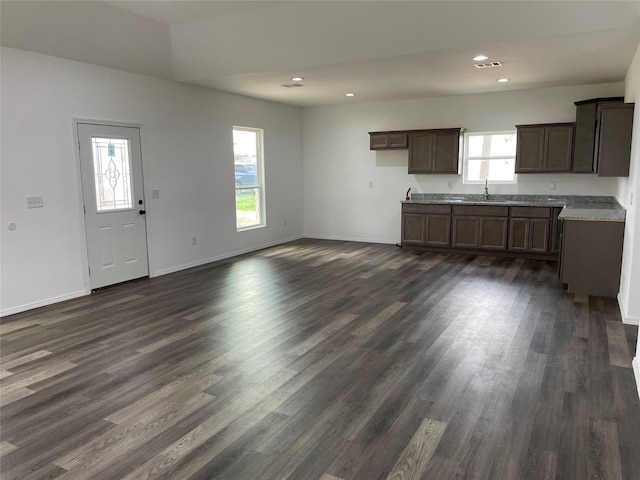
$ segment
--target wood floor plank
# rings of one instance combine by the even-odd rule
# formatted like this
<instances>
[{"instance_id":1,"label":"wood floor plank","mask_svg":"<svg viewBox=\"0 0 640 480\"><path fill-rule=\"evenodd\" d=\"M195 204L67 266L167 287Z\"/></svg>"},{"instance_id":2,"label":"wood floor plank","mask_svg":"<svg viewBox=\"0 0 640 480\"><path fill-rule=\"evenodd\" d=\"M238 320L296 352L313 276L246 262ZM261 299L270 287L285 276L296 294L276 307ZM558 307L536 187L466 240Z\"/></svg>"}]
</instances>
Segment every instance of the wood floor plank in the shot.
<instances>
[{"instance_id":1,"label":"wood floor plank","mask_svg":"<svg viewBox=\"0 0 640 480\"><path fill-rule=\"evenodd\" d=\"M592 419L590 429L590 437L589 478L604 478L614 480L622 480L622 474L618 444L617 424L597 419Z\"/></svg>"},{"instance_id":2,"label":"wood floor plank","mask_svg":"<svg viewBox=\"0 0 640 480\"><path fill-rule=\"evenodd\" d=\"M424 470L436 449L447 427L446 423L436 421L429 419L424 419L413 437L387 477L387 480L419 480L422 476Z\"/></svg>"},{"instance_id":3,"label":"wood floor plank","mask_svg":"<svg viewBox=\"0 0 640 480\"><path fill-rule=\"evenodd\" d=\"M621 322L610 320L606 322L607 339L608 343L610 364L613 366L627 368L631 367L631 356L629 353L627 341L624 326Z\"/></svg>"},{"instance_id":4,"label":"wood floor plank","mask_svg":"<svg viewBox=\"0 0 640 480\"><path fill-rule=\"evenodd\" d=\"M0 395L0 407L3 407L17 401L29 396L29 395L33 395L34 391L24 387L17 386L10 389L5 387Z\"/></svg>"},{"instance_id":5,"label":"wood floor plank","mask_svg":"<svg viewBox=\"0 0 640 480\"><path fill-rule=\"evenodd\" d=\"M114 427L95 439L55 460L55 464L69 471L65 476L71 479L90 479L95 477L96 473L105 470L110 463L115 463L119 458L127 455L129 451L134 449L170 427L181 419L210 402L214 398L206 394L200 393L179 398L157 409L148 411L133 421Z\"/></svg>"},{"instance_id":6,"label":"wood floor plank","mask_svg":"<svg viewBox=\"0 0 640 480\"><path fill-rule=\"evenodd\" d=\"M157 478L163 475L165 471L187 454L213 436L234 420L259 403L261 399L293 377L296 372L285 370L270 378L263 384L252 389L232 403L171 445L157 456L124 478L128 480Z\"/></svg>"},{"instance_id":7,"label":"wood floor plank","mask_svg":"<svg viewBox=\"0 0 640 480\"><path fill-rule=\"evenodd\" d=\"M7 362L3 362L2 365L3 369L8 370L13 370L14 368L51 354L52 352L45 350L40 350L16 359Z\"/></svg>"},{"instance_id":8,"label":"wood floor plank","mask_svg":"<svg viewBox=\"0 0 640 480\"><path fill-rule=\"evenodd\" d=\"M0 442L0 457L1 457L16 449L17 447L8 442L4 441Z\"/></svg>"},{"instance_id":9,"label":"wood floor plank","mask_svg":"<svg viewBox=\"0 0 640 480\"><path fill-rule=\"evenodd\" d=\"M319 480L345 480L326 473L322 475Z\"/></svg>"},{"instance_id":10,"label":"wood floor plank","mask_svg":"<svg viewBox=\"0 0 640 480\"><path fill-rule=\"evenodd\" d=\"M378 328L386 321L404 307L406 304L402 302L394 302L378 314L363 324L353 332L353 335L358 336L368 335L369 334Z\"/></svg>"},{"instance_id":11,"label":"wood floor plank","mask_svg":"<svg viewBox=\"0 0 640 480\"><path fill-rule=\"evenodd\" d=\"M106 417L105 420L119 425L133 420L146 412L155 405L173 397L181 398L187 395L197 395L210 387L222 378L218 375L214 374L210 374L200 379L194 379L189 376L180 377L178 380L154 391L148 395L116 412Z\"/></svg>"},{"instance_id":12,"label":"wood floor plank","mask_svg":"<svg viewBox=\"0 0 640 480\"><path fill-rule=\"evenodd\" d=\"M640 479L640 402L630 361L637 342L638 327L623 325L616 300L599 297L578 298L562 289L554 262L440 253L416 253L390 245L304 239L167 275L101 289L94 294L0 319L0 453L0 478L10 480L55 478L103 480L147 478L245 480L354 480L416 478L424 480L583 480L587 478Z\"/></svg>"}]
</instances>

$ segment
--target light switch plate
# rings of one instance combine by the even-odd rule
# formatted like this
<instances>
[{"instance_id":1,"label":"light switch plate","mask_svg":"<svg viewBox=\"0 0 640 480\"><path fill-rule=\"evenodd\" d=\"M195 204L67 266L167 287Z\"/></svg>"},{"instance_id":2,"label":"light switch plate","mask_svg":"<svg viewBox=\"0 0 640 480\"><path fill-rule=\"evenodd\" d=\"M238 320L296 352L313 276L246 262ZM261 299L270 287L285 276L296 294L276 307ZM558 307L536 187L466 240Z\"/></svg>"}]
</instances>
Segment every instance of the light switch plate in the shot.
<instances>
[{"instance_id":1,"label":"light switch plate","mask_svg":"<svg viewBox=\"0 0 640 480\"><path fill-rule=\"evenodd\" d=\"M152 199L159 199L160 194L159 189L152 189L151 191L151 195Z\"/></svg>"},{"instance_id":2,"label":"light switch plate","mask_svg":"<svg viewBox=\"0 0 640 480\"><path fill-rule=\"evenodd\" d=\"M28 209L35 208L41 208L44 206L43 203L43 197L41 196L28 196L27 199L27 207Z\"/></svg>"}]
</instances>

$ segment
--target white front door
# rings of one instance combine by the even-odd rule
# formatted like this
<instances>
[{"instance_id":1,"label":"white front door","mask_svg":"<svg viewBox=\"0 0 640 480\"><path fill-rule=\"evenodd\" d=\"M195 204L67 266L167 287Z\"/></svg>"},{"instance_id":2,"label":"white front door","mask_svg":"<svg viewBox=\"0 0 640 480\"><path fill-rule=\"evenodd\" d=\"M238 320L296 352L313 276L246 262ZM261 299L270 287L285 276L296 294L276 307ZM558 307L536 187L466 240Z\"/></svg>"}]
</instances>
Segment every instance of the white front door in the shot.
<instances>
[{"instance_id":1,"label":"white front door","mask_svg":"<svg viewBox=\"0 0 640 480\"><path fill-rule=\"evenodd\" d=\"M89 266L90 289L94 289L146 276L148 271L146 227L143 189L140 132L139 128L77 123L78 134Z\"/></svg>"}]
</instances>

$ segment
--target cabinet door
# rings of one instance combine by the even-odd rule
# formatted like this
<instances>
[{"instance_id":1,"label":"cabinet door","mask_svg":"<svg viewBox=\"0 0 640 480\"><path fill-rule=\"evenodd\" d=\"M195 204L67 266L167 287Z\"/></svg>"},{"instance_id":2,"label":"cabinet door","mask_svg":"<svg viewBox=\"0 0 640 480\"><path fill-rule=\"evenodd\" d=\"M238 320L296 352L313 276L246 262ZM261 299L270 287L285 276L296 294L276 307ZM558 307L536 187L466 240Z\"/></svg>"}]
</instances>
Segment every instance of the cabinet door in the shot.
<instances>
[{"instance_id":1,"label":"cabinet door","mask_svg":"<svg viewBox=\"0 0 640 480\"><path fill-rule=\"evenodd\" d=\"M453 216L452 237L452 246L463 248L477 248L479 244L479 217L471 216Z\"/></svg>"},{"instance_id":2,"label":"cabinet door","mask_svg":"<svg viewBox=\"0 0 640 480\"><path fill-rule=\"evenodd\" d=\"M480 228L479 247L483 249L500 250L507 250L507 235L508 219L500 217L480 217Z\"/></svg>"},{"instance_id":3,"label":"cabinet door","mask_svg":"<svg viewBox=\"0 0 640 480\"><path fill-rule=\"evenodd\" d=\"M548 172L567 172L571 171L571 162L572 158L574 126L562 125L564 126L551 126L545 128L545 143L543 167L543 171Z\"/></svg>"},{"instance_id":4,"label":"cabinet door","mask_svg":"<svg viewBox=\"0 0 640 480\"><path fill-rule=\"evenodd\" d=\"M561 268L562 282L568 284L568 291L572 293L603 296L615 298L618 294L621 268L624 231L624 222L601 222L564 220L563 242L561 254Z\"/></svg>"},{"instance_id":5,"label":"cabinet door","mask_svg":"<svg viewBox=\"0 0 640 480\"><path fill-rule=\"evenodd\" d=\"M554 207L551 220L550 245L550 253L555 254L560 252L561 247L562 225L562 221L557 218L562 210L562 207Z\"/></svg>"},{"instance_id":6,"label":"cabinet door","mask_svg":"<svg viewBox=\"0 0 640 480\"><path fill-rule=\"evenodd\" d=\"M397 133L399 134L388 134L388 146L391 150L396 148L399 149L408 148L408 134Z\"/></svg>"},{"instance_id":7,"label":"cabinet door","mask_svg":"<svg viewBox=\"0 0 640 480\"><path fill-rule=\"evenodd\" d=\"M537 253L547 253L549 244L548 242L549 238L549 219L538 218L534 219L530 219L530 224L529 251Z\"/></svg>"},{"instance_id":8,"label":"cabinet door","mask_svg":"<svg viewBox=\"0 0 640 480\"><path fill-rule=\"evenodd\" d=\"M431 246L443 246L447 247L450 246L451 216L447 215L428 215L426 218L426 231L425 244Z\"/></svg>"},{"instance_id":9,"label":"cabinet door","mask_svg":"<svg viewBox=\"0 0 640 480\"><path fill-rule=\"evenodd\" d=\"M420 134L411 134L409 140L410 144L409 151L409 156L408 173L428 173L432 171L433 165L433 160L435 148L435 133L422 133Z\"/></svg>"},{"instance_id":10,"label":"cabinet door","mask_svg":"<svg viewBox=\"0 0 640 480\"><path fill-rule=\"evenodd\" d=\"M509 250L512 251L522 251L520 252L528 251L529 245L529 219L525 218L510 218L509 243Z\"/></svg>"},{"instance_id":11,"label":"cabinet door","mask_svg":"<svg viewBox=\"0 0 640 480\"><path fill-rule=\"evenodd\" d=\"M402 243L409 245L423 245L425 240L425 215L417 214L402 214Z\"/></svg>"},{"instance_id":12,"label":"cabinet door","mask_svg":"<svg viewBox=\"0 0 640 480\"><path fill-rule=\"evenodd\" d=\"M599 176L628 176L629 174L634 104L626 103L619 104L607 104L599 105L599 109L596 146L595 153L595 161Z\"/></svg>"},{"instance_id":13,"label":"cabinet door","mask_svg":"<svg viewBox=\"0 0 640 480\"><path fill-rule=\"evenodd\" d=\"M594 172L594 152L596 128L597 103L590 103L580 104L576 106L576 116L575 139L573 162L573 172L580 173L590 173Z\"/></svg>"},{"instance_id":14,"label":"cabinet door","mask_svg":"<svg viewBox=\"0 0 640 480\"><path fill-rule=\"evenodd\" d=\"M458 174L460 135L460 131L453 131L451 132L438 132L435 137L435 150L433 158L432 172L437 173L445 173Z\"/></svg>"},{"instance_id":15,"label":"cabinet door","mask_svg":"<svg viewBox=\"0 0 640 480\"><path fill-rule=\"evenodd\" d=\"M516 173L539 172L543 171L543 159L545 138L545 132L543 127L522 127L517 129Z\"/></svg>"},{"instance_id":16,"label":"cabinet door","mask_svg":"<svg viewBox=\"0 0 640 480\"><path fill-rule=\"evenodd\" d=\"M385 149L389 148L389 135L385 134L370 134L370 150Z\"/></svg>"}]
</instances>

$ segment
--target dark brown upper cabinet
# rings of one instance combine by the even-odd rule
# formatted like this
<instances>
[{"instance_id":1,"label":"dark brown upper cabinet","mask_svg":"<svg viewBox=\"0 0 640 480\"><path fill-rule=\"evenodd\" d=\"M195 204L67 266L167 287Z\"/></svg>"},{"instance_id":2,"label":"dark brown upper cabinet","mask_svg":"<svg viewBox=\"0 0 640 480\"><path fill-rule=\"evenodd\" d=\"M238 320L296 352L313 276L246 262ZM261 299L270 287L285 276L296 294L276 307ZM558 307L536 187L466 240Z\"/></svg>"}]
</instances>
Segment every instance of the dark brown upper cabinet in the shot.
<instances>
[{"instance_id":1,"label":"dark brown upper cabinet","mask_svg":"<svg viewBox=\"0 0 640 480\"><path fill-rule=\"evenodd\" d=\"M604 104L598 106L598 120L596 129L597 133L594 154L594 165L599 177L624 177L629 175L634 110L634 104L630 103Z\"/></svg>"},{"instance_id":2,"label":"dark brown upper cabinet","mask_svg":"<svg viewBox=\"0 0 640 480\"><path fill-rule=\"evenodd\" d=\"M625 104L623 97L610 97L608 98L598 98L576 102L576 130L573 167L573 171L577 173L592 173L597 172L599 176L628 176L633 118L634 104Z\"/></svg>"},{"instance_id":3,"label":"dark brown upper cabinet","mask_svg":"<svg viewBox=\"0 0 640 480\"><path fill-rule=\"evenodd\" d=\"M370 138L370 150L390 150L409 149L408 173L413 174L458 174L459 170L463 128L449 128L447 129L410 130L401 131L369 132Z\"/></svg>"},{"instance_id":4,"label":"dark brown upper cabinet","mask_svg":"<svg viewBox=\"0 0 640 480\"><path fill-rule=\"evenodd\" d=\"M408 173L413 174L433 173L444 174L458 174L460 161L461 143L463 129L457 128L455 129L442 129L415 131L409 133L409 152Z\"/></svg>"},{"instance_id":5,"label":"dark brown upper cabinet","mask_svg":"<svg viewBox=\"0 0 640 480\"><path fill-rule=\"evenodd\" d=\"M575 123L556 123L552 124L517 125L516 173L571 172Z\"/></svg>"},{"instance_id":6,"label":"dark brown upper cabinet","mask_svg":"<svg viewBox=\"0 0 640 480\"><path fill-rule=\"evenodd\" d=\"M369 132L370 136L370 150L380 150L403 149L408 149L408 136L406 132Z\"/></svg>"}]
</instances>

